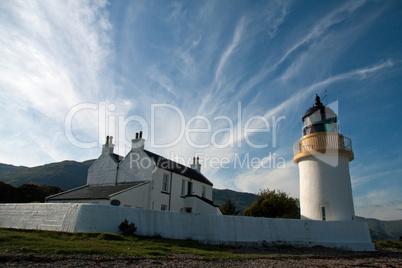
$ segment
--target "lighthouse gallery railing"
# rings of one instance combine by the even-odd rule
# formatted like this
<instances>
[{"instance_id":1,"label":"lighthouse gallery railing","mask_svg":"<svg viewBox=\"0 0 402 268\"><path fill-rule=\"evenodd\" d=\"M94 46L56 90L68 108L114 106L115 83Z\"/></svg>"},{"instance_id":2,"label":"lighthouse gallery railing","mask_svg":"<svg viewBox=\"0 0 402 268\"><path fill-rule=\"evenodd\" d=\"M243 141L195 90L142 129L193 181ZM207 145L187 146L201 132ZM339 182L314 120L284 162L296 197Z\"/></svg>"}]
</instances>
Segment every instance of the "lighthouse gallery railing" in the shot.
<instances>
[{"instance_id":1,"label":"lighthouse gallery railing","mask_svg":"<svg viewBox=\"0 0 402 268\"><path fill-rule=\"evenodd\" d=\"M303 137L298 141L294 143L293 147L294 155L308 151L315 151L337 149L341 149L346 150L352 152L352 143L350 139L338 133L319 132L321 133L316 133L307 135Z\"/></svg>"}]
</instances>

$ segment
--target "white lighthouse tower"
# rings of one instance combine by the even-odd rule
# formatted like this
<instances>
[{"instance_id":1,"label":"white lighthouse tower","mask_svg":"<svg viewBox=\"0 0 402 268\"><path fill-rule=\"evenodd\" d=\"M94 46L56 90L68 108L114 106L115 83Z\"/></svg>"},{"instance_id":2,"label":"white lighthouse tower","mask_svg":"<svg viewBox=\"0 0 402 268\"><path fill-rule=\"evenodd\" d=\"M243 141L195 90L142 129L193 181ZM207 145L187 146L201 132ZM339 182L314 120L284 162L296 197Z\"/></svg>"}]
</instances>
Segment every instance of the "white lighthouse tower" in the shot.
<instances>
[{"instance_id":1,"label":"white lighthouse tower","mask_svg":"<svg viewBox=\"0 0 402 268\"><path fill-rule=\"evenodd\" d=\"M325 106L320 102L320 98L316 95L315 103L313 107L309 108L302 119L303 123L303 137L294 144L294 155L293 162L299 166L300 178L300 198L301 218L311 220L334 221L352 221L355 217L350 177L349 168L349 164L354 158L350 139L343 136L338 131L337 115L329 107Z\"/></svg>"}]
</instances>

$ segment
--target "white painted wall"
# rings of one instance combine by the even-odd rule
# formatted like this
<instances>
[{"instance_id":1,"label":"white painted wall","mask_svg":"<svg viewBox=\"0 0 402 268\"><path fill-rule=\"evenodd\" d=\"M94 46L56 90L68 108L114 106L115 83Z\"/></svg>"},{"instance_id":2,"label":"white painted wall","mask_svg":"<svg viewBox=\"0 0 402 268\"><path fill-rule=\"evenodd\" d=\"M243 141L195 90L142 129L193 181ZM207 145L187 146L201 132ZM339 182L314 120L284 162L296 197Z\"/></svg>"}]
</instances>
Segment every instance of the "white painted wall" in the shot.
<instances>
[{"instance_id":1,"label":"white painted wall","mask_svg":"<svg viewBox=\"0 0 402 268\"><path fill-rule=\"evenodd\" d=\"M136 186L127 190L121 192L114 195L110 196L110 200L109 202L114 199L116 199L120 201L121 202L120 206L127 207L141 208L150 209L150 201L149 194L151 182L150 183L149 181L142 184Z\"/></svg>"},{"instance_id":2,"label":"white painted wall","mask_svg":"<svg viewBox=\"0 0 402 268\"><path fill-rule=\"evenodd\" d=\"M183 178L185 181L184 195L188 194L187 193L187 184L188 180L190 179L179 174L173 173L172 174L172 189L171 193L173 198L172 197L171 206L171 211L181 211L182 208L184 208L184 197L182 197L181 193L182 183Z\"/></svg>"},{"instance_id":3,"label":"white painted wall","mask_svg":"<svg viewBox=\"0 0 402 268\"><path fill-rule=\"evenodd\" d=\"M91 185L110 184L115 184L116 182L117 163L113 160L109 153L109 151L104 148L103 152L99 158L92 164L88 170L87 184Z\"/></svg>"},{"instance_id":4,"label":"white painted wall","mask_svg":"<svg viewBox=\"0 0 402 268\"><path fill-rule=\"evenodd\" d=\"M195 195L202 196L202 187L205 186L206 188L206 193L205 198L212 200L212 186L207 184L202 183L194 180L192 180L193 184L193 194Z\"/></svg>"},{"instance_id":5,"label":"white painted wall","mask_svg":"<svg viewBox=\"0 0 402 268\"><path fill-rule=\"evenodd\" d=\"M69 204L53 204L47 203L45 204L0 204L0 227L8 228L27 229L31 229L48 230L59 231L74 232L78 216L82 208L81 204L67 203Z\"/></svg>"},{"instance_id":6,"label":"white painted wall","mask_svg":"<svg viewBox=\"0 0 402 268\"><path fill-rule=\"evenodd\" d=\"M195 180L191 180L188 178L179 174L174 173L157 167L155 172L153 174L153 178L154 184L151 199L154 204L154 209L160 210L162 204L167 205L169 211L169 204L170 206L170 211L176 211L180 212L183 209L187 207L192 207L189 202L187 197L185 198L181 196L182 180L185 179L185 195L187 195L187 188L189 180L193 183L193 189L192 194L200 196L202 195L202 187L205 186L206 192L206 198L212 201L212 186L200 182ZM199 209L193 208L192 211L194 213L200 213L217 214L217 208L204 202L197 198L197 203L192 202L195 204L199 204ZM163 174L167 174L169 177L169 182L168 193L162 193L163 178Z\"/></svg>"},{"instance_id":7,"label":"white painted wall","mask_svg":"<svg viewBox=\"0 0 402 268\"><path fill-rule=\"evenodd\" d=\"M118 225L126 219L130 222L134 222L137 227L137 234L147 236L160 235L165 238L180 239L193 239L204 243L219 244L285 244L297 246L314 246L319 245L329 247L360 251L371 251L375 249L371 240L367 223L352 221L342 221L329 222L286 219L278 219L230 216L208 215L161 211L88 204L64 204L46 203L44 204L0 204L0 227L13 228L49 230L72 232L105 232L118 233Z\"/></svg>"},{"instance_id":8,"label":"white painted wall","mask_svg":"<svg viewBox=\"0 0 402 268\"><path fill-rule=\"evenodd\" d=\"M117 179L117 183L126 183L142 181L148 181L152 180L152 174L155 169L155 165L150 157L140 148L133 148L127 156L120 162L119 167Z\"/></svg>"},{"instance_id":9,"label":"white painted wall","mask_svg":"<svg viewBox=\"0 0 402 268\"><path fill-rule=\"evenodd\" d=\"M341 154L332 154L328 153L319 155L320 160L313 156L308 156L304 158L298 163L300 174L300 197L301 215L302 219L322 220L322 207L325 207L326 221L353 221L355 216L349 170L349 156ZM326 163L337 164L335 167Z\"/></svg>"},{"instance_id":10,"label":"white painted wall","mask_svg":"<svg viewBox=\"0 0 402 268\"><path fill-rule=\"evenodd\" d=\"M164 192L162 191L163 187L163 175L164 173L168 174L170 178L170 172L159 168L155 166L155 170L153 173L153 188L151 192L151 201L153 204L153 209L157 210L161 210L161 205L166 205L168 210L170 195L169 197L169 192ZM170 190L170 179L169 180L168 191Z\"/></svg>"}]
</instances>

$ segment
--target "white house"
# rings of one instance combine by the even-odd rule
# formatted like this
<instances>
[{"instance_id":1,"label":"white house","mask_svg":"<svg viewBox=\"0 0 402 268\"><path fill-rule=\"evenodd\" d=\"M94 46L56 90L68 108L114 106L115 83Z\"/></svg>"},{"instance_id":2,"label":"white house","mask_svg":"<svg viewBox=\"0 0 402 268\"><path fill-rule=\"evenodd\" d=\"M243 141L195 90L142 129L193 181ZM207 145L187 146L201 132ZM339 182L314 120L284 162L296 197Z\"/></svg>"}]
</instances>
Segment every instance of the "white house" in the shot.
<instances>
[{"instance_id":1,"label":"white house","mask_svg":"<svg viewBox=\"0 0 402 268\"><path fill-rule=\"evenodd\" d=\"M219 207L212 202L212 184L201 172L201 166L196 158L193 158L193 163L190 168L144 149L145 141L142 137L142 132L136 134L136 138L132 140L132 148L125 158L113 153L112 137L107 139L100 156L88 170L87 185L47 197L45 202L60 203L89 203L159 210L176 211L207 214L221 214Z\"/></svg>"}]
</instances>

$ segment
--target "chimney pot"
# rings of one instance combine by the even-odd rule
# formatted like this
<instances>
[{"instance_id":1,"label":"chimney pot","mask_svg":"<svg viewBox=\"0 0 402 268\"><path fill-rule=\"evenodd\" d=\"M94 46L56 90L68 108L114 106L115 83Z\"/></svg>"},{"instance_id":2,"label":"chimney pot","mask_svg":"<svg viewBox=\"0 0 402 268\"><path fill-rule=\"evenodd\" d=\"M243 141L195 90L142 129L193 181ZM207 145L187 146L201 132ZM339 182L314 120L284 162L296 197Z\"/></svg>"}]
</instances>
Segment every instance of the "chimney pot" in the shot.
<instances>
[{"instance_id":1,"label":"chimney pot","mask_svg":"<svg viewBox=\"0 0 402 268\"><path fill-rule=\"evenodd\" d=\"M106 143L107 144L103 145L102 154L108 154L113 153L114 149L114 144L113 146L112 141L113 137L111 136L106 136Z\"/></svg>"},{"instance_id":2,"label":"chimney pot","mask_svg":"<svg viewBox=\"0 0 402 268\"><path fill-rule=\"evenodd\" d=\"M201 173L201 165L199 163L199 157L193 157L193 165L192 163L191 168L195 170L200 173Z\"/></svg>"},{"instance_id":3,"label":"chimney pot","mask_svg":"<svg viewBox=\"0 0 402 268\"><path fill-rule=\"evenodd\" d=\"M146 140L142 139L142 131L138 132L136 132L135 139L132 139L132 149L139 149L144 150L144 145L145 141Z\"/></svg>"}]
</instances>

